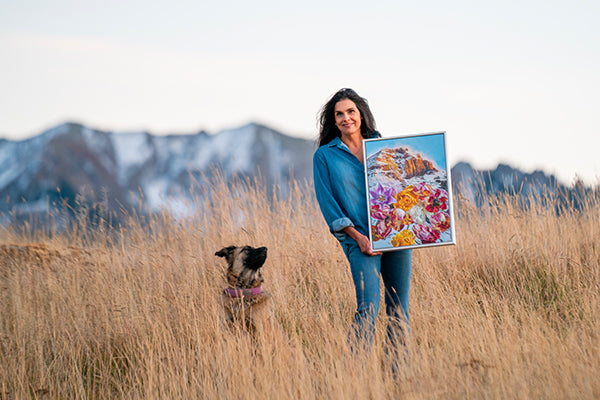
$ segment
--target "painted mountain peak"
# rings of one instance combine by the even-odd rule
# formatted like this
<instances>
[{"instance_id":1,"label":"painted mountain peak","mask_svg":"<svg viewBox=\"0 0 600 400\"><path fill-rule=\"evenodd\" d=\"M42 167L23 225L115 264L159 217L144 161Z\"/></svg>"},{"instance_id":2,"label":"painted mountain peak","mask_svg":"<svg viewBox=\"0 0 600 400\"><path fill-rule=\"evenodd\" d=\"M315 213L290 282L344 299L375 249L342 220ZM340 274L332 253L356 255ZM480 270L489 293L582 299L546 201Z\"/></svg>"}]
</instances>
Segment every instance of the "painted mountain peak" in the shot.
<instances>
[{"instance_id":1,"label":"painted mountain peak","mask_svg":"<svg viewBox=\"0 0 600 400\"><path fill-rule=\"evenodd\" d=\"M407 147L400 146L393 148L386 148L376 152L367 157L367 164L370 181L374 179L378 181L385 182L390 186L395 187L401 185L408 181L420 181L425 180L438 186L442 186L447 191L447 178L445 172L439 169L433 161Z\"/></svg>"},{"instance_id":2,"label":"painted mountain peak","mask_svg":"<svg viewBox=\"0 0 600 400\"><path fill-rule=\"evenodd\" d=\"M438 172L438 170L431 161L422 158L421 153L412 154L410 149L406 147L398 147L391 149L384 149L376 153L369 158L368 162L371 162L372 169L379 170L383 174L395 179L406 179L426 174L432 172Z\"/></svg>"}]
</instances>

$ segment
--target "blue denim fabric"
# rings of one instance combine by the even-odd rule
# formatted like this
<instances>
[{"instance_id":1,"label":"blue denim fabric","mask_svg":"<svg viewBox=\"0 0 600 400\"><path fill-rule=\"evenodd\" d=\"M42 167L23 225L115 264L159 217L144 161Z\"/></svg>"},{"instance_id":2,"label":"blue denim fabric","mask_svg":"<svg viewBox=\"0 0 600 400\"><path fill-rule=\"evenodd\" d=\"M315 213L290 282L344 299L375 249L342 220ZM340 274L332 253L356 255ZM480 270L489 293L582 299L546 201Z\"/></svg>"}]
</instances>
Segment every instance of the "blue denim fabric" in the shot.
<instances>
[{"instance_id":1,"label":"blue denim fabric","mask_svg":"<svg viewBox=\"0 0 600 400\"><path fill-rule=\"evenodd\" d=\"M319 147L313 157L314 188L321 211L332 233L341 241L345 240L348 235L342 230L349 226L353 226L362 234L368 236L368 212L366 194L364 168L362 163L354 156L338 136L328 144Z\"/></svg>"},{"instance_id":2,"label":"blue denim fabric","mask_svg":"<svg viewBox=\"0 0 600 400\"><path fill-rule=\"evenodd\" d=\"M401 345L408 328L408 307L412 254L411 250L403 250L386 252L378 256L368 256L362 253L356 241L341 230L348 226L353 226L361 233L368 236L368 214L364 170L363 164L353 155L340 139L336 138L328 144L320 147L315 153L313 159L314 183L316 195L321 211L331 231L339 241L349 261L356 294L357 308L350 335L365 339L369 348L372 343L380 299L380 276L384 283L386 312L388 319L388 339L393 346Z\"/></svg>"},{"instance_id":3,"label":"blue denim fabric","mask_svg":"<svg viewBox=\"0 0 600 400\"><path fill-rule=\"evenodd\" d=\"M362 253L357 243L353 239L349 238L341 244L349 261L357 300L357 309L353 321L350 336L365 340L367 346L371 346L374 334L376 317L378 313L380 301L380 277L384 284L386 314L388 318L387 333L389 343L395 347L403 345L409 322L409 294L412 265L412 253L410 249L383 253L377 256L368 256Z\"/></svg>"}]
</instances>

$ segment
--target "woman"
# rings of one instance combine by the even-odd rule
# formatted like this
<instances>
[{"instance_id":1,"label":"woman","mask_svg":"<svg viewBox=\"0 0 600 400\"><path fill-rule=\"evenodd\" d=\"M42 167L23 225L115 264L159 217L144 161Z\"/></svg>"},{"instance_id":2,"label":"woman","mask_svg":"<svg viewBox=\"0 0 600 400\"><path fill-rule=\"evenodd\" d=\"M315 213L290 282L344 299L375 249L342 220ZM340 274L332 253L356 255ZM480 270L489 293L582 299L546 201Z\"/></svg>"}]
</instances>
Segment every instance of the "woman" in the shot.
<instances>
[{"instance_id":1,"label":"woman","mask_svg":"<svg viewBox=\"0 0 600 400\"><path fill-rule=\"evenodd\" d=\"M366 100L351 89L340 89L324 106L319 117L320 129L318 143L319 147L313 156L314 185L319 206L332 234L338 239L349 262L356 294L357 306L350 333L352 339L364 339L366 346L370 348L372 344L380 299L380 276L384 281L386 312L388 317L387 334L391 345L396 346L404 344L405 327L408 328L408 305L411 270L411 250L404 250L382 253L372 251L368 237L369 224L363 161L363 139L379 137L374 119Z\"/></svg>"}]
</instances>

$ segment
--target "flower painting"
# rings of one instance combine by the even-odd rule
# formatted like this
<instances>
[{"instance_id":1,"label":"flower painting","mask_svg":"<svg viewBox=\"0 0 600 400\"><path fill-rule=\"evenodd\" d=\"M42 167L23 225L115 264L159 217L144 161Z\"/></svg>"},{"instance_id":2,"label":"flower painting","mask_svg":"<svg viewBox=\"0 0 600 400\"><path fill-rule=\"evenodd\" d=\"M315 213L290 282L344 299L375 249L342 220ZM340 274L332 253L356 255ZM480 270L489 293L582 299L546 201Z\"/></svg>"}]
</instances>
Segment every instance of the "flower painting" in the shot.
<instances>
[{"instance_id":1,"label":"flower painting","mask_svg":"<svg viewBox=\"0 0 600 400\"><path fill-rule=\"evenodd\" d=\"M450 177L446 161L445 132L389 138L364 140L365 170L370 226L370 237L372 248L377 251L393 250L434 245L454 244L455 240L452 209Z\"/></svg>"}]
</instances>

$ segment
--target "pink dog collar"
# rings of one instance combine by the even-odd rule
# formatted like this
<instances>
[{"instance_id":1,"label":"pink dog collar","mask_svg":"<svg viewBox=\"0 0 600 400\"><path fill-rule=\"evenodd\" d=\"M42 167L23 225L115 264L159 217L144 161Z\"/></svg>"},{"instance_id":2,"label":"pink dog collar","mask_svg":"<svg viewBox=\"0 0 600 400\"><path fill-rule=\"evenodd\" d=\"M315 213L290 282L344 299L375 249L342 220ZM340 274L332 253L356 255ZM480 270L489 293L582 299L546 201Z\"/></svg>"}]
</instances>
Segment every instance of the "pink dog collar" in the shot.
<instances>
[{"instance_id":1,"label":"pink dog collar","mask_svg":"<svg viewBox=\"0 0 600 400\"><path fill-rule=\"evenodd\" d=\"M234 298L245 297L250 297L255 296L261 293L262 291L260 286L254 288L248 289L244 289L228 288L223 290L223 292L226 296Z\"/></svg>"}]
</instances>

